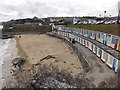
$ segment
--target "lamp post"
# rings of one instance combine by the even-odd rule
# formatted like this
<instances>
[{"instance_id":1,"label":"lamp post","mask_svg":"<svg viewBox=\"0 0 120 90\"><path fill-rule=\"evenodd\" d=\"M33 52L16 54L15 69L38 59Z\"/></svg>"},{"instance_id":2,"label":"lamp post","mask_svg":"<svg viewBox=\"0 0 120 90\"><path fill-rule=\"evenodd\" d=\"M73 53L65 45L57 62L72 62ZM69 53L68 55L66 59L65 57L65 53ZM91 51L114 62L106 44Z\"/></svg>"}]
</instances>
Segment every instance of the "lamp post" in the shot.
<instances>
[{"instance_id":1,"label":"lamp post","mask_svg":"<svg viewBox=\"0 0 120 90\"><path fill-rule=\"evenodd\" d=\"M120 19L120 9L119 11L117 23L120 24L120 21L119 23Z\"/></svg>"},{"instance_id":2,"label":"lamp post","mask_svg":"<svg viewBox=\"0 0 120 90\"><path fill-rule=\"evenodd\" d=\"M119 19L120 21L120 0L118 3L118 18L117 23L120 24Z\"/></svg>"},{"instance_id":3,"label":"lamp post","mask_svg":"<svg viewBox=\"0 0 120 90\"><path fill-rule=\"evenodd\" d=\"M109 20L111 20L111 15L109 15Z\"/></svg>"},{"instance_id":4,"label":"lamp post","mask_svg":"<svg viewBox=\"0 0 120 90\"><path fill-rule=\"evenodd\" d=\"M106 20L106 11L104 11L104 20Z\"/></svg>"}]
</instances>

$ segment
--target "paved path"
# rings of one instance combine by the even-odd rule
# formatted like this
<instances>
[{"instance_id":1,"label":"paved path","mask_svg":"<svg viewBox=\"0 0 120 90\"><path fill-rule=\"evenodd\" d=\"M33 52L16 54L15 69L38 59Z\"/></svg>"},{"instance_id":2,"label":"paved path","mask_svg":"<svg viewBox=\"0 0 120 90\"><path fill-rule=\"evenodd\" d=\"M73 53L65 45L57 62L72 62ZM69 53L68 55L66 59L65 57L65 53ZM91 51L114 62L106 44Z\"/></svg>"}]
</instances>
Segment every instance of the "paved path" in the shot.
<instances>
[{"instance_id":1,"label":"paved path","mask_svg":"<svg viewBox=\"0 0 120 90\"><path fill-rule=\"evenodd\" d=\"M75 46L80 50L81 50L83 54L84 54L87 59L89 63L92 67L91 71L87 74L86 75L87 78L91 79L91 80L96 86L100 83L98 82L105 81L103 80L107 77L108 78L112 76L116 75L114 71L113 71L100 60L102 59L100 59L95 55L87 48L78 43L75 43L74 46Z\"/></svg>"}]
</instances>

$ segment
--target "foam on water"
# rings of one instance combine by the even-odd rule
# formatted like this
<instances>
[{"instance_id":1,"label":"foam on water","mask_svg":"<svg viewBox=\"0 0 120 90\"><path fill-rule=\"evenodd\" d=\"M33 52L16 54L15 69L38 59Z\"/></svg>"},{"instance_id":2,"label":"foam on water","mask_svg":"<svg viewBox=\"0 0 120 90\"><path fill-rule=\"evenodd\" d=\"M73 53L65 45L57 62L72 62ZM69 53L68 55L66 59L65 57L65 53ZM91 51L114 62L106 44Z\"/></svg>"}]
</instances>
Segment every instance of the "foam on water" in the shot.
<instances>
[{"instance_id":1,"label":"foam on water","mask_svg":"<svg viewBox=\"0 0 120 90\"><path fill-rule=\"evenodd\" d=\"M10 45L10 40L12 39L0 39L0 66L3 62L3 59L10 56L11 55L7 53L7 51ZM0 26L0 35L2 35L2 30L3 26L1 24Z\"/></svg>"},{"instance_id":2,"label":"foam on water","mask_svg":"<svg viewBox=\"0 0 120 90\"><path fill-rule=\"evenodd\" d=\"M1 63L0 61L1 65L3 63L3 59L10 56L11 55L7 53L7 51L10 45L10 39L2 40L0 38L0 55Z\"/></svg>"}]
</instances>

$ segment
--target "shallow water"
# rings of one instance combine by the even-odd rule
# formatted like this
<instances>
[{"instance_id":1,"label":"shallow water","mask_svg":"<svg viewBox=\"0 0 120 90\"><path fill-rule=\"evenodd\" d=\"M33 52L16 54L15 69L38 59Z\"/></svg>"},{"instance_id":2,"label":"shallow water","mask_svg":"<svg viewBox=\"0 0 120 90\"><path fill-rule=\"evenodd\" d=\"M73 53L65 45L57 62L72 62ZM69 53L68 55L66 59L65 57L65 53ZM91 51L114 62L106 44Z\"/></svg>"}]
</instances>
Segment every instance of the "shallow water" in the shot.
<instances>
[{"instance_id":1,"label":"shallow water","mask_svg":"<svg viewBox=\"0 0 120 90\"><path fill-rule=\"evenodd\" d=\"M9 54L7 54L7 49L8 49L10 45L10 40L12 39L0 39L0 67L2 65L3 61L4 58L9 56ZM0 25L0 38L2 35L2 30L3 26Z\"/></svg>"},{"instance_id":2,"label":"shallow water","mask_svg":"<svg viewBox=\"0 0 120 90\"><path fill-rule=\"evenodd\" d=\"M7 54L7 49L9 48L10 44L10 39L2 40L0 38L0 61L1 59L0 64L4 63L3 62L3 60L4 58L9 56L9 54Z\"/></svg>"}]
</instances>

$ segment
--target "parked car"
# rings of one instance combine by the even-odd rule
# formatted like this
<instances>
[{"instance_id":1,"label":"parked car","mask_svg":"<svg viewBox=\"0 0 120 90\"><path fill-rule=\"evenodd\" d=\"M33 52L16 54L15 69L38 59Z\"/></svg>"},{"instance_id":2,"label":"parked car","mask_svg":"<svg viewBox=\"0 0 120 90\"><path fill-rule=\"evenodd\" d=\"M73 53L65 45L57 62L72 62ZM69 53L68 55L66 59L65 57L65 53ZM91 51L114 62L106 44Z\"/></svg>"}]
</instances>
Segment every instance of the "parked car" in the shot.
<instances>
[{"instance_id":1,"label":"parked car","mask_svg":"<svg viewBox=\"0 0 120 90\"><path fill-rule=\"evenodd\" d=\"M117 24L117 20L113 21L112 20L111 24Z\"/></svg>"},{"instance_id":2,"label":"parked car","mask_svg":"<svg viewBox=\"0 0 120 90\"><path fill-rule=\"evenodd\" d=\"M104 24L104 21L97 21L96 24Z\"/></svg>"}]
</instances>

